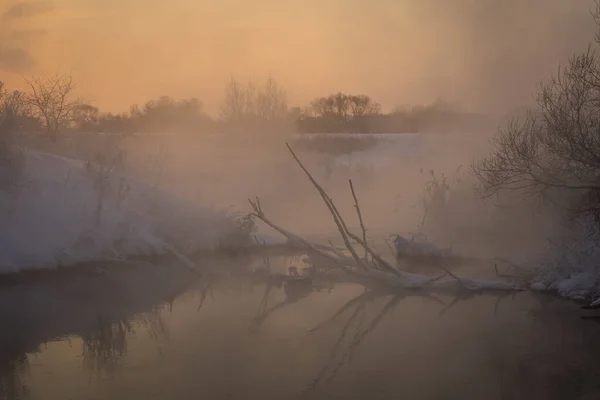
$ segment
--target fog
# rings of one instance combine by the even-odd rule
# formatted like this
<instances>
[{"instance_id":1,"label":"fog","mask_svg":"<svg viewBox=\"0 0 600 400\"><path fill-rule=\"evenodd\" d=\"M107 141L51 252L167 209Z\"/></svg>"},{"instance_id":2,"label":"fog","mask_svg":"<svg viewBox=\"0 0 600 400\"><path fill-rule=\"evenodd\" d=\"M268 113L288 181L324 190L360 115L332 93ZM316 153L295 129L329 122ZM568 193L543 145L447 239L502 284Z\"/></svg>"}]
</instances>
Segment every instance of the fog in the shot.
<instances>
[{"instance_id":1,"label":"fog","mask_svg":"<svg viewBox=\"0 0 600 400\"><path fill-rule=\"evenodd\" d=\"M295 254L297 249L272 247L245 249L214 248L178 253L186 244L171 244L169 233L140 230L142 239L159 243L168 256L133 261L111 247L110 260L47 276L32 274L31 285L15 285L0 293L7 307L4 337L0 345L0 395L7 391L5 375L19 391L33 387L33 397L64 398L65 393L98 391L100 398L192 398L203 392L214 398L241 398L254 390L265 398L289 398L321 385L344 397L405 394L430 399L454 394L462 398L564 398L585 382L595 382L599 365L589 350L598 334L578 318L578 306L535 291L540 280L532 274L551 238L564 230L564 204L547 204L514 192L483 199L470 165L490 152L492 136L510 113L532 103L537 83L551 76L573 54L586 48L596 32L588 0L309 0L293 2L269 0L173 1L151 0L0 0L0 78L11 88L22 88L22 77L61 71L78 80L77 93L103 111L119 112L163 95L200 98L208 112L217 118L226 83L233 76L241 82L274 76L287 92L289 107L307 105L313 98L339 92L368 94L388 111L398 106L428 104L439 98L458 105L460 111L486 113L491 118L477 127L445 126L419 134L295 134L293 129L236 129L252 119L215 122L202 133L80 132L70 127L53 141L28 132L10 137L19 145L85 161L87 172L122 151L124 166L109 166L105 189L120 198L129 178L141 178L155 195L154 186L203 207L244 215L252 210L247 200L259 198L265 215L278 225L318 243L340 242L336 226L323 200L285 146L289 144L338 207L353 233L361 230L349 184L352 179L364 221L369 244L388 261L399 255L384 242L393 234L409 235L420 231L441 248L450 248L469 260L435 281L440 265L408 274L373 257L370 262L355 257L355 270L332 248L333 262L318 272L319 253ZM25 374L14 367L34 353L41 353L29 383L20 381ZM495 257L505 258L521 275L502 275L493 269ZM449 184L439 205L425 189L432 181ZM67 179L49 174L55 187L78 187ZM561 275L540 290L553 290L572 277L568 270L564 282ZM296 276L288 268L306 261L314 264ZM309 138L320 135L333 143L327 151ZM463 299L469 301L446 320L441 317ZM571 298L590 300L589 284ZM501 299L511 296L514 300L497 316ZM276 235L272 230L255 218L259 232ZM553 389L556 376L564 380L562 393ZM124 218L123 231L136 231L136 226ZM230 123L232 132L207 132ZM538 367L542 357L552 362L546 371ZM105 198L98 195L98 217ZM306 285L295 295L293 285ZM120 188L110 188L112 177Z\"/></svg>"},{"instance_id":2,"label":"fog","mask_svg":"<svg viewBox=\"0 0 600 400\"><path fill-rule=\"evenodd\" d=\"M482 199L476 189L477 182L470 169L471 160L485 155L489 148L490 131L456 135L379 135L373 143L368 136L360 140L370 144L364 150L338 155L323 153L318 148L307 148L305 140L293 135L276 134L175 136L138 136L124 139L86 136L69 141L80 155L119 149L126 151L128 173L158 185L197 204L241 214L252 211L247 199L260 198L264 211L272 221L298 234L318 240L339 240L335 224L318 194L286 148L288 142L309 170L331 196L352 230L361 232L347 180L353 180L370 238L382 253L390 253L384 242L392 234L410 235L421 230L440 246L450 247L468 256L489 257L505 257L515 261L531 260L547 243L557 221L553 208L541 208L529 199L508 194L501 200ZM444 174L451 188L445 206L427 209L423 199L428 181L432 179L429 171L433 171L439 182ZM280 235L257 220L259 231L273 235ZM344 146L344 139L332 137L338 146Z\"/></svg>"},{"instance_id":3,"label":"fog","mask_svg":"<svg viewBox=\"0 0 600 400\"><path fill-rule=\"evenodd\" d=\"M92 0L1 0L0 9L0 71L10 87L20 87L20 76L43 72L68 71L79 80L81 95L105 111L123 111L130 106L165 94L177 97L195 96L203 100L208 111L216 114L225 83L232 74L242 80L262 80L268 75L274 75L287 89L291 105L305 105L314 97L339 91L367 93L389 110L397 105L430 103L438 97L461 104L466 109L498 113L529 103L534 85L551 73L574 52L585 48L593 36L594 24L589 14L590 0L469 1L465 0L378 0L370 2L331 0L308 0L300 2L255 1L251 3L242 0L210 1L175 0L167 3L157 0L96 1Z\"/></svg>"}]
</instances>

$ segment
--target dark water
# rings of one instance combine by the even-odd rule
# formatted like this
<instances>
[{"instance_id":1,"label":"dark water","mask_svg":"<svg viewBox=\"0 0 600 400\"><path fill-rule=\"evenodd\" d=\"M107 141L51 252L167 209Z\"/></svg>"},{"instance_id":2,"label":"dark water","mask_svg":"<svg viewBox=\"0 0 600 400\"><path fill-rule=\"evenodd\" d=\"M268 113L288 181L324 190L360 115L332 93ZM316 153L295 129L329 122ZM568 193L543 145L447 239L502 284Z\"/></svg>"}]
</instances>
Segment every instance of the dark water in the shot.
<instances>
[{"instance_id":1,"label":"dark water","mask_svg":"<svg viewBox=\"0 0 600 400\"><path fill-rule=\"evenodd\" d=\"M600 323L580 318L583 314L576 305L554 298L524 293L503 297L484 295L465 298L441 295L366 293L361 286L343 285L313 291L305 297L287 299L284 290L238 274L251 260L207 261L208 265L226 272L205 280L173 263L90 271L69 277L0 288L0 399L435 399L600 399Z\"/></svg>"}]
</instances>

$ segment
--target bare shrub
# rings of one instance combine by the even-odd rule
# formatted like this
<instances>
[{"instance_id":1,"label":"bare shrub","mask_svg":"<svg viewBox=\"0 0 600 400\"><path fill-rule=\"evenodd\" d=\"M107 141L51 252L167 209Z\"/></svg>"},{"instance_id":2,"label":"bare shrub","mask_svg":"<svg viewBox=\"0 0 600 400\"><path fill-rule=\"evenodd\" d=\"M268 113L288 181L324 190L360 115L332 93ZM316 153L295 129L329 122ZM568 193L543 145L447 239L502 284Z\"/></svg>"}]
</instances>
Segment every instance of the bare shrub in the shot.
<instances>
[{"instance_id":1,"label":"bare shrub","mask_svg":"<svg viewBox=\"0 0 600 400\"><path fill-rule=\"evenodd\" d=\"M130 188L124 178L119 179L117 187L113 187L115 179L118 173L122 172L125 166L125 161L126 155L125 151L115 146L109 147L98 153L91 159L86 161L86 170L87 174L91 180L96 194L96 203L95 220L97 225L100 223L104 206L107 196L111 190L116 190L116 195L117 207L119 207L126 198Z\"/></svg>"}]
</instances>

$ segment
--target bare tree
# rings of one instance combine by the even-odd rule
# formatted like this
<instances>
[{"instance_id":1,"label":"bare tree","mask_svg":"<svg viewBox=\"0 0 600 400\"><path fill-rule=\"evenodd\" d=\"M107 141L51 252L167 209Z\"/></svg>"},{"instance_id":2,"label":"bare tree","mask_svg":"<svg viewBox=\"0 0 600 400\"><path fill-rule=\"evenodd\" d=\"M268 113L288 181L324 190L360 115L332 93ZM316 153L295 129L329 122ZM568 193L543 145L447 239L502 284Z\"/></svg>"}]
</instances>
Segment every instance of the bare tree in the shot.
<instances>
[{"instance_id":1,"label":"bare tree","mask_svg":"<svg viewBox=\"0 0 600 400\"><path fill-rule=\"evenodd\" d=\"M351 113L353 118L359 118L365 116L375 115L380 113L381 109L380 104L373 101L369 96L365 95L355 95L350 97L350 107Z\"/></svg>"},{"instance_id":2,"label":"bare tree","mask_svg":"<svg viewBox=\"0 0 600 400\"><path fill-rule=\"evenodd\" d=\"M271 77L270 77L265 84L263 89L259 91L256 98L257 112L258 116L268 121L286 118L287 117L288 109L285 90Z\"/></svg>"},{"instance_id":3,"label":"bare tree","mask_svg":"<svg viewBox=\"0 0 600 400\"><path fill-rule=\"evenodd\" d=\"M338 122L343 123L366 116L379 114L381 109L380 105L372 100L368 95L348 95L340 92L328 96L315 99L311 104L311 108L317 117L326 117L335 118Z\"/></svg>"},{"instance_id":4,"label":"bare tree","mask_svg":"<svg viewBox=\"0 0 600 400\"><path fill-rule=\"evenodd\" d=\"M557 76L541 87L538 94L538 103L539 109L532 111L522 120L514 120L496 135L493 152L487 157L474 164L473 170L480 179L487 194L493 194L502 189L518 189L529 195L543 196L568 190L577 197L600 200L600 61L595 53L591 50L583 54L573 57L565 68L560 70ZM587 204L595 209L595 205Z\"/></svg>"},{"instance_id":5,"label":"bare tree","mask_svg":"<svg viewBox=\"0 0 600 400\"><path fill-rule=\"evenodd\" d=\"M63 76L58 74L50 77L43 75L24 80L29 88L28 101L33 114L41 120L47 133L52 139L56 139L57 135L72 122L82 102L74 93L77 85L72 76Z\"/></svg>"},{"instance_id":6,"label":"bare tree","mask_svg":"<svg viewBox=\"0 0 600 400\"><path fill-rule=\"evenodd\" d=\"M246 112L248 100L248 95L247 91L238 81L233 78L230 79L225 91L225 97L221 105L221 118L226 121L231 122L236 122L242 119Z\"/></svg>"},{"instance_id":7,"label":"bare tree","mask_svg":"<svg viewBox=\"0 0 600 400\"><path fill-rule=\"evenodd\" d=\"M275 126L279 127L277 123L284 121L288 118L288 108L285 90L271 76L262 87L256 87L251 81L244 86L232 77L226 88L225 97L221 105L221 119L225 122L238 128L248 129L255 128L263 129Z\"/></svg>"},{"instance_id":8,"label":"bare tree","mask_svg":"<svg viewBox=\"0 0 600 400\"><path fill-rule=\"evenodd\" d=\"M473 164L473 169L481 181L485 194L492 195L503 189L518 190L527 195L565 199L579 212L590 212L600 217L600 59L595 49L589 48L587 52L572 57L566 66L559 69L558 74L539 88L537 98L538 108L532 111L524 118L511 121L506 128L499 131L494 140L494 147L490 155ZM597 7L594 15L596 22L600 28L600 2L596 1ZM600 42L600 35L596 40L596 47Z\"/></svg>"}]
</instances>

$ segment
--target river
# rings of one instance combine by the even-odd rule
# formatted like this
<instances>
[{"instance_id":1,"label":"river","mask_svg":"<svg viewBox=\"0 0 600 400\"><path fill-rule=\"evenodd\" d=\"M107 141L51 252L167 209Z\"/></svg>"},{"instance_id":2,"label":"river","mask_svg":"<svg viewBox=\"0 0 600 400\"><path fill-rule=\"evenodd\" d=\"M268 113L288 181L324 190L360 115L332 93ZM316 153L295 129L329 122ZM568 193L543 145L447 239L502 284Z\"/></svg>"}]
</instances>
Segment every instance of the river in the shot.
<instances>
[{"instance_id":1,"label":"river","mask_svg":"<svg viewBox=\"0 0 600 400\"><path fill-rule=\"evenodd\" d=\"M154 265L97 265L58 277L49 276L0 286L0 399L109 399L113 400L158 399L595 399L600 398L600 325L594 315L581 311L576 304L551 296L523 292L505 296L476 295L468 297L410 293L373 293L351 284L320 288L303 297L286 300L284 289L250 278L246 271L261 260L249 257L203 259L199 265L222 273L201 277L169 259Z\"/></svg>"}]
</instances>

